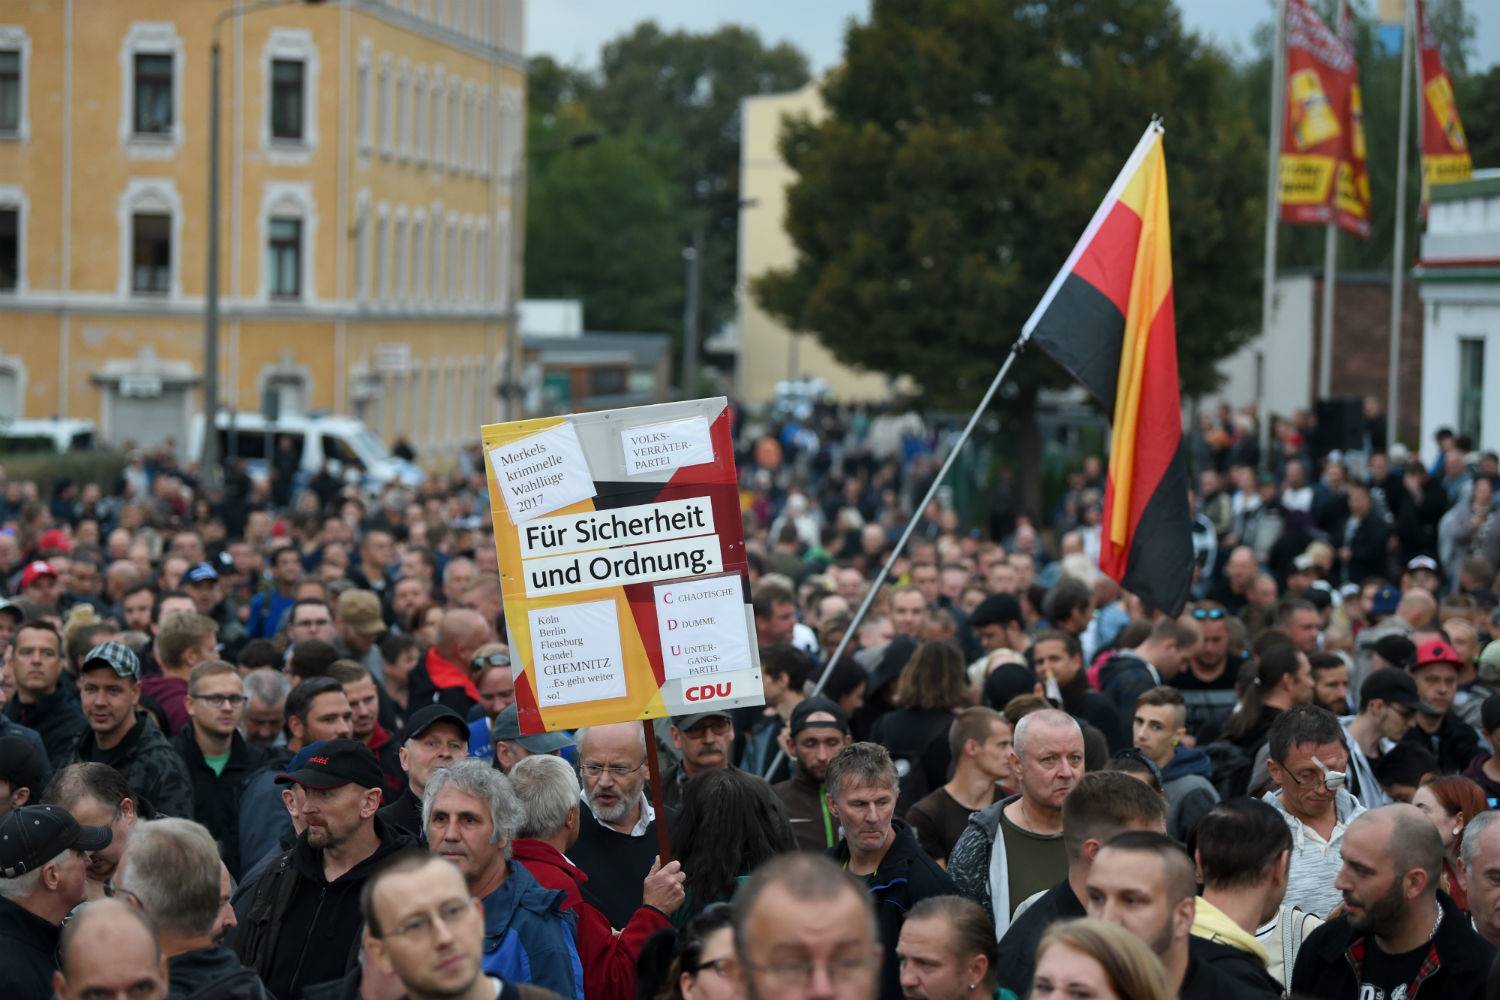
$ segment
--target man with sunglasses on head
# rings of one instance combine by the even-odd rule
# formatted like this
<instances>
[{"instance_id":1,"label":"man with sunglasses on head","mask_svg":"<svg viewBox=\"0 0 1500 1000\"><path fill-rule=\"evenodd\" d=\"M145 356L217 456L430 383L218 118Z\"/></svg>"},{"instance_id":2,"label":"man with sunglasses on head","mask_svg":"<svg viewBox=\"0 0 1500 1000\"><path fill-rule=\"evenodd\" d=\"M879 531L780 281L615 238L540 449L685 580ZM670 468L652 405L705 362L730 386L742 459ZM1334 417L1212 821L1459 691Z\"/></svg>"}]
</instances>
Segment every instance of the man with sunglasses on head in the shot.
<instances>
[{"instance_id":1,"label":"man with sunglasses on head","mask_svg":"<svg viewBox=\"0 0 1500 1000\"><path fill-rule=\"evenodd\" d=\"M1269 732L1268 771L1278 788L1266 794L1264 800L1282 813L1294 837L1284 903L1324 918L1341 900L1334 883L1342 864L1342 845L1345 831L1353 819L1366 811L1345 786L1349 756L1337 717L1314 705L1297 705L1279 714Z\"/></svg>"},{"instance_id":2,"label":"man with sunglasses on head","mask_svg":"<svg viewBox=\"0 0 1500 1000\"><path fill-rule=\"evenodd\" d=\"M1382 668L1371 673L1359 688L1359 709L1357 714L1340 720L1350 758L1348 789L1365 808L1375 808L1392 802L1375 776L1373 766L1384 756L1383 741L1398 742L1409 729L1421 703L1415 682L1405 671L1395 668Z\"/></svg>"},{"instance_id":3,"label":"man with sunglasses on head","mask_svg":"<svg viewBox=\"0 0 1500 1000\"><path fill-rule=\"evenodd\" d=\"M489 643L476 650L469 662L470 672L479 695L479 703L468 712L471 756L490 756L493 741L492 726L503 710L515 702L515 684L509 651L503 643Z\"/></svg>"},{"instance_id":4,"label":"man with sunglasses on head","mask_svg":"<svg viewBox=\"0 0 1500 1000\"><path fill-rule=\"evenodd\" d=\"M1167 682L1182 692L1186 711L1186 730L1196 737L1207 725L1221 726L1234 709L1238 697L1235 687L1240 659L1230 655L1229 645L1230 633L1227 613L1223 606L1206 600L1198 604L1185 615L1198 628L1199 640L1181 670Z\"/></svg>"}]
</instances>

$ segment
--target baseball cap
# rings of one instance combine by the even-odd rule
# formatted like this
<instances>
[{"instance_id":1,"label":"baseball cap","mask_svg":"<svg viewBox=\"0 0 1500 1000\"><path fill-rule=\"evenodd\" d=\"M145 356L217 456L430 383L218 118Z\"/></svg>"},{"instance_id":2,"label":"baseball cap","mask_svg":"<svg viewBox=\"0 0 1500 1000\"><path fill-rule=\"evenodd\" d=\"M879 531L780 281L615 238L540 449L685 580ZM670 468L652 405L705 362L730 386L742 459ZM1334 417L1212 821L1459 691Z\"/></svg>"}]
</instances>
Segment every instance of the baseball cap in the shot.
<instances>
[{"instance_id":1,"label":"baseball cap","mask_svg":"<svg viewBox=\"0 0 1500 1000\"><path fill-rule=\"evenodd\" d=\"M1500 694L1492 694L1481 705L1481 726L1484 732L1489 733L1500 727Z\"/></svg>"},{"instance_id":2,"label":"baseball cap","mask_svg":"<svg viewBox=\"0 0 1500 1000\"><path fill-rule=\"evenodd\" d=\"M1488 681L1500 681L1500 639L1490 641L1478 658L1477 671L1480 679Z\"/></svg>"},{"instance_id":3,"label":"baseball cap","mask_svg":"<svg viewBox=\"0 0 1500 1000\"><path fill-rule=\"evenodd\" d=\"M309 755L302 767L277 775L274 780L279 784L293 783L317 789L329 789L352 783L365 788L382 788L384 780L379 764L372 752L361 742L350 739L331 739L323 742L318 751Z\"/></svg>"},{"instance_id":4,"label":"baseball cap","mask_svg":"<svg viewBox=\"0 0 1500 1000\"><path fill-rule=\"evenodd\" d=\"M531 754L548 754L574 744L574 739L565 732L551 732L525 735L521 733L519 722L519 708L515 702L504 708L494 721L491 732L491 742L505 741L518 743Z\"/></svg>"},{"instance_id":5,"label":"baseball cap","mask_svg":"<svg viewBox=\"0 0 1500 1000\"><path fill-rule=\"evenodd\" d=\"M1391 614L1396 611L1400 601L1400 593L1395 587L1387 585L1379 588L1372 597L1371 610L1377 614Z\"/></svg>"},{"instance_id":6,"label":"baseball cap","mask_svg":"<svg viewBox=\"0 0 1500 1000\"><path fill-rule=\"evenodd\" d=\"M832 728L848 735L850 729L846 714L838 704L830 699L818 696L804 699L792 711L789 725L791 737L794 738L803 731L810 728ZM832 718L811 720L809 716L825 714Z\"/></svg>"},{"instance_id":7,"label":"baseball cap","mask_svg":"<svg viewBox=\"0 0 1500 1000\"><path fill-rule=\"evenodd\" d=\"M1406 565L1406 572L1413 572L1421 570L1426 570L1440 575L1440 570L1436 560L1430 556L1424 555L1418 555L1409 560Z\"/></svg>"},{"instance_id":8,"label":"baseball cap","mask_svg":"<svg viewBox=\"0 0 1500 1000\"><path fill-rule=\"evenodd\" d=\"M56 579L58 575L49 562L41 560L37 560L27 564L21 575L20 586L22 590L28 588L39 578L43 576L49 576Z\"/></svg>"},{"instance_id":9,"label":"baseball cap","mask_svg":"<svg viewBox=\"0 0 1500 1000\"><path fill-rule=\"evenodd\" d=\"M66 532L61 529L55 528L43 532L37 541L36 548L38 552L54 551L68 553L72 551L73 545Z\"/></svg>"},{"instance_id":10,"label":"baseball cap","mask_svg":"<svg viewBox=\"0 0 1500 1000\"><path fill-rule=\"evenodd\" d=\"M1451 645L1441 639L1433 639L1424 642L1416 648L1416 659L1413 671L1420 670L1423 666L1440 663L1450 663L1456 667L1462 665L1462 660Z\"/></svg>"},{"instance_id":11,"label":"baseball cap","mask_svg":"<svg viewBox=\"0 0 1500 1000\"><path fill-rule=\"evenodd\" d=\"M80 668L82 672L101 664L107 666L121 677L139 681L141 674L139 659L133 650L122 642L111 640L95 645L85 657Z\"/></svg>"},{"instance_id":12,"label":"baseball cap","mask_svg":"<svg viewBox=\"0 0 1500 1000\"><path fill-rule=\"evenodd\" d=\"M0 612L9 615L14 619L14 623L18 626L24 623L26 619L26 610L19 601L8 599L0 599Z\"/></svg>"},{"instance_id":13,"label":"baseball cap","mask_svg":"<svg viewBox=\"0 0 1500 1000\"><path fill-rule=\"evenodd\" d=\"M39 798L46 784L49 766L41 750L27 740L16 736L0 737L0 780L10 784L12 794L19 788L29 788L33 797Z\"/></svg>"},{"instance_id":14,"label":"baseball cap","mask_svg":"<svg viewBox=\"0 0 1500 1000\"><path fill-rule=\"evenodd\" d=\"M679 730L685 732L710 719L719 718L732 721L732 717L728 711L718 710L676 716L672 717L672 724Z\"/></svg>"},{"instance_id":15,"label":"baseball cap","mask_svg":"<svg viewBox=\"0 0 1500 1000\"><path fill-rule=\"evenodd\" d=\"M293 772L301 769L306 766L310 757L316 754L320 754L327 740L318 740L304 746L301 750L297 752L287 766L287 772Z\"/></svg>"},{"instance_id":16,"label":"baseball cap","mask_svg":"<svg viewBox=\"0 0 1500 1000\"><path fill-rule=\"evenodd\" d=\"M1414 681L1410 675L1402 670L1394 668L1382 668L1372 672L1359 687L1359 700L1362 705L1374 700L1380 700L1413 708L1421 707L1420 697Z\"/></svg>"},{"instance_id":17,"label":"baseball cap","mask_svg":"<svg viewBox=\"0 0 1500 1000\"><path fill-rule=\"evenodd\" d=\"M468 722L455 710L445 705L434 703L423 707L409 716L405 737L409 739L420 737L439 722L446 721L452 723L462 734L466 743L469 735Z\"/></svg>"},{"instance_id":18,"label":"baseball cap","mask_svg":"<svg viewBox=\"0 0 1500 1000\"><path fill-rule=\"evenodd\" d=\"M338 612L340 621L356 631L366 635L377 635L385 631L387 627L381 614L379 598L372 592L363 590L348 590L338 597Z\"/></svg>"},{"instance_id":19,"label":"baseball cap","mask_svg":"<svg viewBox=\"0 0 1500 1000\"><path fill-rule=\"evenodd\" d=\"M189 583L214 582L220 578L217 570L210 564L206 562L201 562L190 568L183 578L184 582Z\"/></svg>"},{"instance_id":20,"label":"baseball cap","mask_svg":"<svg viewBox=\"0 0 1500 1000\"><path fill-rule=\"evenodd\" d=\"M109 827L82 826L64 809L55 805L27 805L13 810L0 819L0 877L13 879L40 868L65 850L96 851L108 846L113 836Z\"/></svg>"},{"instance_id":21,"label":"baseball cap","mask_svg":"<svg viewBox=\"0 0 1500 1000\"><path fill-rule=\"evenodd\" d=\"M1405 669L1411 667L1415 661L1416 651L1415 645L1405 636L1393 634L1383 637L1374 644L1374 652L1385 661L1393 666Z\"/></svg>"}]
</instances>

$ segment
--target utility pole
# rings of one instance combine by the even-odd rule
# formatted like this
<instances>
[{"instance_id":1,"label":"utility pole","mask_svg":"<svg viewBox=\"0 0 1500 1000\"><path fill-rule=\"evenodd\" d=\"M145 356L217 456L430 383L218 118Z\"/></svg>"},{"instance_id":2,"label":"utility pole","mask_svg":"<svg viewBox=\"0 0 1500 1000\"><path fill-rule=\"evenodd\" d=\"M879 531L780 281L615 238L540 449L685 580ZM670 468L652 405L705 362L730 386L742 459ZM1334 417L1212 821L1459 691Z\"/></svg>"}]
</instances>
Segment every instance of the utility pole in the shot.
<instances>
[{"instance_id":1,"label":"utility pole","mask_svg":"<svg viewBox=\"0 0 1500 1000\"><path fill-rule=\"evenodd\" d=\"M699 339L699 305L701 294L702 262L705 238L703 221L700 216L693 224L692 245L683 250L683 256L686 263L686 291L684 313L684 337L682 359L681 390L683 398L695 398L698 391Z\"/></svg>"}]
</instances>

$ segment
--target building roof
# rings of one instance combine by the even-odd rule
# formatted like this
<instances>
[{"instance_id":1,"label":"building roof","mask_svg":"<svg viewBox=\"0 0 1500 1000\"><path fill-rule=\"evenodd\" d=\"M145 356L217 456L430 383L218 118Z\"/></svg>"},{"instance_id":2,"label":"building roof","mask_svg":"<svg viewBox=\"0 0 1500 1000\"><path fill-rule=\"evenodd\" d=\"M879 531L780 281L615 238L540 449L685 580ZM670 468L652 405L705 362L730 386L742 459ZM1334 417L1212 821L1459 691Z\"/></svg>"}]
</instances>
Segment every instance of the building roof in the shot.
<instances>
[{"instance_id":1,"label":"building roof","mask_svg":"<svg viewBox=\"0 0 1500 1000\"><path fill-rule=\"evenodd\" d=\"M561 337L524 335L522 341L524 348L542 360L580 364L589 363L618 363L626 361L643 366L653 366L669 351L671 338L667 334L647 333L586 332L576 337Z\"/></svg>"}]
</instances>

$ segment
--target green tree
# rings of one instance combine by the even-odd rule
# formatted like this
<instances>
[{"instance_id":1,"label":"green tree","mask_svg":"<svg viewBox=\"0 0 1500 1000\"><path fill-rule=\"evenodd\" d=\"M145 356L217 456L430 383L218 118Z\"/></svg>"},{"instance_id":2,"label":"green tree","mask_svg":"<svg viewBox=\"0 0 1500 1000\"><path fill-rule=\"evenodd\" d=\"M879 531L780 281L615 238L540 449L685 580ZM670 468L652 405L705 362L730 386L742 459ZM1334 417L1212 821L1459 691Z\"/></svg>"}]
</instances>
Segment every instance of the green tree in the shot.
<instances>
[{"instance_id":1,"label":"green tree","mask_svg":"<svg viewBox=\"0 0 1500 1000\"><path fill-rule=\"evenodd\" d=\"M783 132L782 149L799 177L789 194L787 226L799 254L793 267L756 278L752 288L761 305L792 328L814 333L840 360L866 369L912 376L933 403L973 404L1084 228L1153 113L1165 120L1180 366L1187 393L1206 391L1215 381L1214 363L1244 343L1258 312L1259 230L1263 202L1264 146L1247 120L1238 81L1224 57L1185 31L1170 0L875 0L869 24L850 27L844 64L823 88L830 115L824 122L794 121ZM1022 422L1023 460L1034 462L1039 445L1028 423L1038 387L1066 382L1057 366L1032 358L1017 365L1010 414Z\"/></svg>"}]
</instances>

